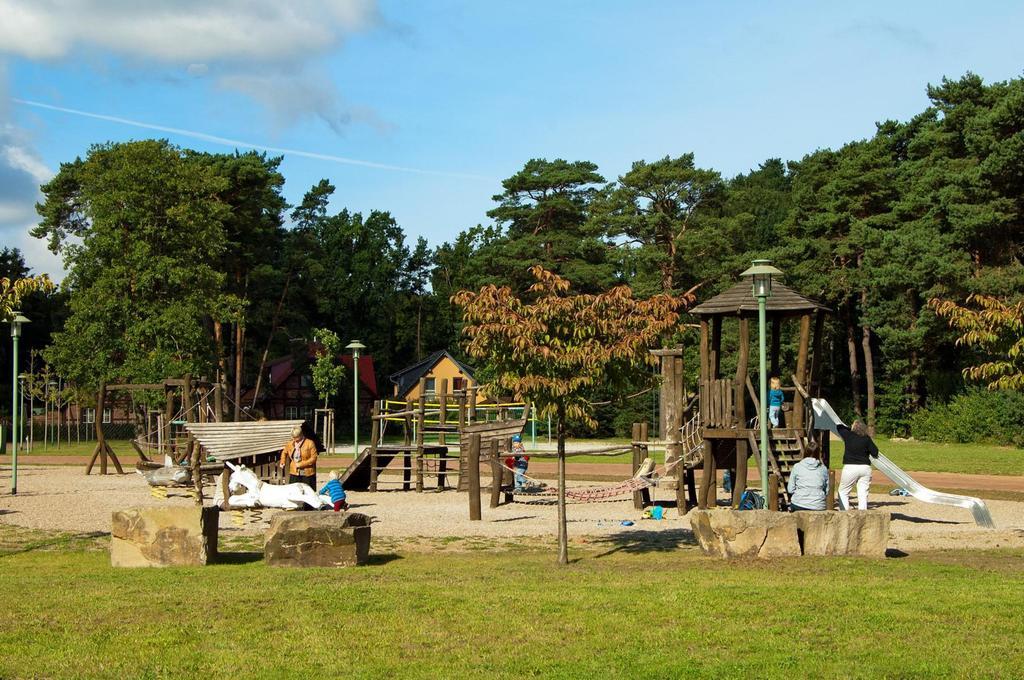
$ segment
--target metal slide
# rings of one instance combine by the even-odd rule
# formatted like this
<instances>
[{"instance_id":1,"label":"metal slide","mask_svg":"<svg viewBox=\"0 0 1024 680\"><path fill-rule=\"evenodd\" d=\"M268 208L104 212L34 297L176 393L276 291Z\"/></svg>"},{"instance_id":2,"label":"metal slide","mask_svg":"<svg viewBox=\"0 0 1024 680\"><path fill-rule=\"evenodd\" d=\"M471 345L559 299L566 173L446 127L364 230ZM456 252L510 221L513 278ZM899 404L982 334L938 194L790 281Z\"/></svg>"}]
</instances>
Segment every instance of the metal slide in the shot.
<instances>
[{"instance_id":1,"label":"metal slide","mask_svg":"<svg viewBox=\"0 0 1024 680\"><path fill-rule=\"evenodd\" d=\"M920 501L964 508L970 510L977 524L982 527L994 530L995 526L985 502L978 498L934 491L922 485L889 459L880 453L878 457L872 459L872 465L895 483L903 488L912 496ZM830 430L838 434L837 426L844 423L828 403L822 399L812 399L812 407L814 411L814 429Z\"/></svg>"}]
</instances>

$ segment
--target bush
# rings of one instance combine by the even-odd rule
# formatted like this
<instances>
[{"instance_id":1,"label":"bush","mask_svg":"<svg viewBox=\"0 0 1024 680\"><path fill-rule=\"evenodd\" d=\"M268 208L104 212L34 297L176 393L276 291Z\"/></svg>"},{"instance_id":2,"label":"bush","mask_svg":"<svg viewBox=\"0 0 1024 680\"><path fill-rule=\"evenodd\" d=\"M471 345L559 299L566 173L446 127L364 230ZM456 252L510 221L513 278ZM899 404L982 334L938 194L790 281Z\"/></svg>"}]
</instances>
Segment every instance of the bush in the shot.
<instances>
[{"instance_id":1,"label":"bush","mask_svg":"<svg viewBox=\"0 0 1024 680\"><path fill-rule=\"evenodd\" d=\"M984 443L1024 447L1024 393L1017 391L991 391L980 389L973 389L956 397L946 404L936 405L916 413L911 419L911 430L915 438L929 441L961 443Z\"/></svg>"}]
</instances>

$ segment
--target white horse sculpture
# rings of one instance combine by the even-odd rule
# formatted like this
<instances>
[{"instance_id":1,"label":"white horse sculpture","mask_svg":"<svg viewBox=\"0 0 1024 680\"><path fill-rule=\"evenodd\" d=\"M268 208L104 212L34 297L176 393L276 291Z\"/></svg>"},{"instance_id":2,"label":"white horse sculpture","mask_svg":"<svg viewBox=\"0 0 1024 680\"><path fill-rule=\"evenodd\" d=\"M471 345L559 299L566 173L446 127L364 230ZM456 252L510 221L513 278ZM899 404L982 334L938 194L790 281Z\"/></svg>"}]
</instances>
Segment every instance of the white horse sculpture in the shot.
<instances>
[{"instance_id":1,"label":"white horse sculpture","mask_svg":"<svg viewBox=\"0 0 1024 680\"><path fill-rule=\"evenodd\" d=\"M242 465L236 466L229 462L224 463L232 470L228 486L231 495L228 499L228 507L245 508L258 507L296 509L305 504L315 509L331 504L306 484L298 483L283 485L268 484L260 480L253 471ZM237 493L244 489L246 493Z\"/></svg>"}]
</instances>

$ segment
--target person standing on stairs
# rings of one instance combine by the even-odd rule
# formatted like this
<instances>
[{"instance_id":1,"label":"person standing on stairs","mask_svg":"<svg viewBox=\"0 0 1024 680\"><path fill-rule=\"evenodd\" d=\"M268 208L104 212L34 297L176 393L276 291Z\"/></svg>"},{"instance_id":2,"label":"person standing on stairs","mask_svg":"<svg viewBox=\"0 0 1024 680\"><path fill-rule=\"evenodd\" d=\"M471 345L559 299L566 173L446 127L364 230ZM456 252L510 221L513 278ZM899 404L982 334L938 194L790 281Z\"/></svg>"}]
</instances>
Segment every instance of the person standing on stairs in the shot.
<instances>
[{"instance_id":1,"label":"person standing on stairs","mask_svg":"<svg viewBox=\"0 0 1024 680\"><path fill-rule=\"evenodd\" d=\"M856 484L858 510L868 510L868 494L872 473L871 459L879 456L879 450L869 435L865 424L860 420L855 420L850 428L838 423L837 429L839 436L843 439L845 447L841 477L838 490L840 509L849 510L849 495Z\"/></svg>"},{"instance_id":2,"label":"person standing on stairs","mask_svg":"<svg viewBox=\"0 0 1024 680\"><path fill-rule=\"evenodd\" d=\"M790 474L787 489L790 495L789 508L791 512L800 511L822 511L826 509L826 498L828 491L828 472L825 466L820 460L819 447L817 441L811 440L805 446L803 459L794 466Z\"/></svg>"}]
</instances>

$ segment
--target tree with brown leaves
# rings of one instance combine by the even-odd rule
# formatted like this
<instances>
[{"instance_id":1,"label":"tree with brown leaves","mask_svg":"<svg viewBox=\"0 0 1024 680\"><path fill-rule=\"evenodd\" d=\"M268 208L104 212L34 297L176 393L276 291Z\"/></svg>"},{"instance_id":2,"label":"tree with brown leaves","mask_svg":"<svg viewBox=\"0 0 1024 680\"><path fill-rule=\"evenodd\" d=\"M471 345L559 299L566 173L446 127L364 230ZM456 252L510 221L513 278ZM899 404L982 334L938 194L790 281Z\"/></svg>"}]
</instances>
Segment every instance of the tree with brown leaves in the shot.
<instances>
[{"instance_id":1,"label":"tree with brown leaves","mask_svg":"<svg viewBox=\"0 0 1024 680\"><path fill-rule=\"evenodd\" d=\"M990 360L965 368L962 375L970 380L986 381L989 389L1024 390L1024 300L1012 306L994 297L979 295L970 295L966 301L969 306L963 306L948 300L933 299L928 302L938 315L946 319L951 327L961 333L956 344L975 348L990 356Z\"/></svg>"},{"instance_id":2,"label":"tree with brown leaves","mask_svg":"<svg viewBox=\"0 0 1024 680\"><path fill-rule=\"evenodd\" d=\"M692 293L683 296L657 295L644 300L634 298L629 286L617 286L599 294L572 294L569 281L537 265L528 270L536 280L522 300L508 287L485 286L477 292L461 291L452 300L463 310L465 349L470 356L486 361L495 376L494 388L530 401L540 417L551 415L557 424L559 563L568 563L565 502L565 442L567 421L595 425L592 397L599 386L624 391L640 379L649 379L641 369L652 362L648 349L660 346L662 340L677 328L680 310L693 301Z\"/></svg>"}]
</instances>

